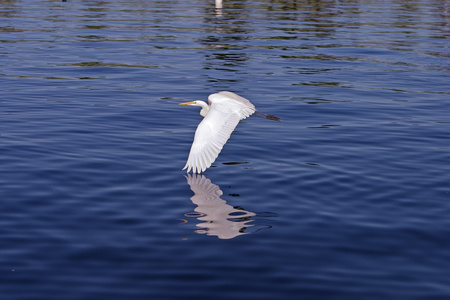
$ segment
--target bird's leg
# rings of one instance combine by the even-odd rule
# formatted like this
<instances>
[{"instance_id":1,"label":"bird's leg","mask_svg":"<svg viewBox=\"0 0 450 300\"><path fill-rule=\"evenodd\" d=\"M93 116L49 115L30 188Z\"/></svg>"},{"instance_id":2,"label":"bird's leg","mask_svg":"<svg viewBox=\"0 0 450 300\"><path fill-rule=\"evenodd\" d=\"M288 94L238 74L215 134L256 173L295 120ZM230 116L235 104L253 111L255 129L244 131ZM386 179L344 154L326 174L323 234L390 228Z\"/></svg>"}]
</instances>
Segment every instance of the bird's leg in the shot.
<instances>
[{"instance_id":1,"label":"bird's leg","mask_svg":"<svg viewBox=\"0 0 450 300\"><path fill-rule=\"evenodd\" d=\"M273 115L262 113L258 111L255 111L255 114L261 117L271 120L277 121L281 121L281 119Z\"/></svg>"}]
</instances>

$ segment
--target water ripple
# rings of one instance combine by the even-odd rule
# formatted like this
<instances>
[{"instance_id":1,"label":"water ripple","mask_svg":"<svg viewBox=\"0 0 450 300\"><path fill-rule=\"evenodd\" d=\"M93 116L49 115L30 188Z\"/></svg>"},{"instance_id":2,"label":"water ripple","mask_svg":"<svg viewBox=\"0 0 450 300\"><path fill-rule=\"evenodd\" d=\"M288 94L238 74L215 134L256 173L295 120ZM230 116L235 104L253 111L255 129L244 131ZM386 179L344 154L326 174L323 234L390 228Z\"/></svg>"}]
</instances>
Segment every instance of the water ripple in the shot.
<instances>
[{"instance_id":1,"label":"water ripple","mask_svg":"<svg viewBox=\"0 0 450 300\"><path fill-rule=\"evenodd\" d=\"M0 1L0 74L1 94L0 162L4 170L0 176L0 262L2 266L0 293L7 300L40 299L186 299L201 298L231 299L449 299L449 178L448 53L449 1L420 0L413 2L385 1L224 1L222 9L204 1L133 1L93 1ZM180 110L178 102L201 99L218 90L231 90L248 98L262 111L281 117L282 123L251 117L241 122L206 175L186 175L182 170L200 117L197 111Z\"/></svg>"}]
</instances>

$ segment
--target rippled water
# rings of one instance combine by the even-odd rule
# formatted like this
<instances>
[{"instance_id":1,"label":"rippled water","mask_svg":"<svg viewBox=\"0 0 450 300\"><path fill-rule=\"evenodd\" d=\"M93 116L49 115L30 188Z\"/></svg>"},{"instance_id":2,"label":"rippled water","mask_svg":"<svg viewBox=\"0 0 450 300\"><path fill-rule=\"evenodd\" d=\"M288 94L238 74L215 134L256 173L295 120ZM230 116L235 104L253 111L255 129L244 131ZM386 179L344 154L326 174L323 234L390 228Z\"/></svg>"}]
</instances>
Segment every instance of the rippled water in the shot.
<instances>
[{"instance_id":1,"label":"rippled water","mask_svg":"<svg viewBox=\"0 0 450 300\"><path fill-rule=\"evenodd\" d=\"M3 299L428 299L450 298L450 134L450 43L450 1L227 1L217 10L213 1L70 1L0 1L0 158L2 170L0 177L0 293ZM279 116L282 123L252 117L241 122L213 166L203 175L186 175L182 170L200 117L198 108L177 106L179 102L205 98L218 90L231 90L251 100L260 111Z\"/></svg>"}]
</instances>

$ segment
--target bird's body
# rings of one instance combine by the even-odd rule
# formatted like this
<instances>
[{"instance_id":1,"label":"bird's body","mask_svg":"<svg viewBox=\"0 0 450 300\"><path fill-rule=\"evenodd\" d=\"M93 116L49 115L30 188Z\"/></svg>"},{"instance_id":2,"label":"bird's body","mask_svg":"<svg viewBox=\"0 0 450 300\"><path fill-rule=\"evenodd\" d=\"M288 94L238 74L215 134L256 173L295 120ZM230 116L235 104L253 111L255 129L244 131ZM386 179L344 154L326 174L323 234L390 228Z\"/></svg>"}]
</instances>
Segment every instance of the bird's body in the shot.
<instances>
[{"instance_id":1,"label":"bird's body","mask_svg":"<svg viewBox=\"0 0 450 300\"><path fill-rule=\"evenodd\" d=\"M232 92L222 91L222 92L211 94L208 98L209 106L206 102L197 100L192 102L180 103L180 105L190 105L203 107L200 113L204 118L200 123L197 128L186 165L183 169L187 169L187 172L201 173L211 166L227 141L240 120L244 119L256 112L255 107L250 101ZM279 119L273 116L263 114L266 118L273 119Z\"/></svg>"}]
</instances>

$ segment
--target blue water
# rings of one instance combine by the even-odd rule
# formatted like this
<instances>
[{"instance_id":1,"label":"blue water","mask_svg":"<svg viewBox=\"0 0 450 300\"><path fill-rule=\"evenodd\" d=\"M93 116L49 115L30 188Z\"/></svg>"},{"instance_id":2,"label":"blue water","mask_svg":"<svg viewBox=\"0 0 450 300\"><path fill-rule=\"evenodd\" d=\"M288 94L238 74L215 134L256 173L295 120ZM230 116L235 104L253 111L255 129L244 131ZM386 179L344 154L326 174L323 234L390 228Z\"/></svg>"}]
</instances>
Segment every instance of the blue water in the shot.
<instances>
[{"instance_id":1,"label":"blue water","mask_svg":"<svg viewBox=\"0 0 450 300\"><path fill-rule=\"evenodd\" d=\"M396 1L249 1L225 0L223 9L215 9L213 1L6 1L0 2L0 187L0 296L9 300L48 299L450 299L450 42L450 2L438 0ZM200 121L199 108L178 106L179 102L200 99L220 90L231 90L251 100L260 111L281 117L280 123L253 116L240 123L213 166L202 175L187 175L183 170L196 126Z\"/></svg>"}]
</instances>

